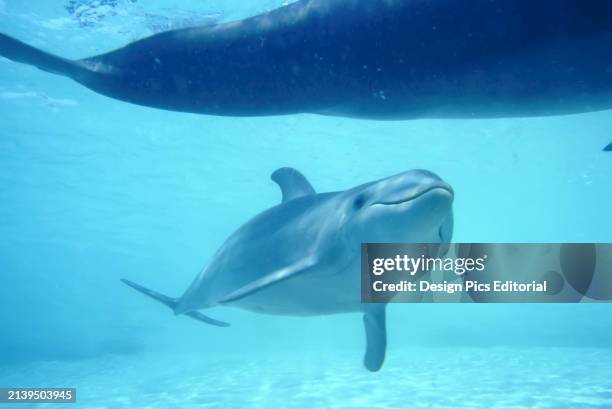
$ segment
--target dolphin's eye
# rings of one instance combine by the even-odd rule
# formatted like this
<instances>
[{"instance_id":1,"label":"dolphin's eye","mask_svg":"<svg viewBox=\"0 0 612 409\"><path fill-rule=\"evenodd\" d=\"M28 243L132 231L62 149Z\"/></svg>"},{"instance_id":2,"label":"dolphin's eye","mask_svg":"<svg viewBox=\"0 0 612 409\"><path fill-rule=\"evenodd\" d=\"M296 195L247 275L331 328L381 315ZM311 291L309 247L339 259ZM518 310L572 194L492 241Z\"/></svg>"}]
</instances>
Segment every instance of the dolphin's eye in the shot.
<instances>
[{"instance_id":1,"label":"dolphin's eye","mask_svg":"<svg viewBox=\"0 0 612 409\"><path fill-rule=\"evenodd\" d=\"M366 199L364 196L365 195L358 195L360 196L356 197L353 203L353 205L354 209L358 210L360 209L365 205Z\"/></svg>"}]
</instances>

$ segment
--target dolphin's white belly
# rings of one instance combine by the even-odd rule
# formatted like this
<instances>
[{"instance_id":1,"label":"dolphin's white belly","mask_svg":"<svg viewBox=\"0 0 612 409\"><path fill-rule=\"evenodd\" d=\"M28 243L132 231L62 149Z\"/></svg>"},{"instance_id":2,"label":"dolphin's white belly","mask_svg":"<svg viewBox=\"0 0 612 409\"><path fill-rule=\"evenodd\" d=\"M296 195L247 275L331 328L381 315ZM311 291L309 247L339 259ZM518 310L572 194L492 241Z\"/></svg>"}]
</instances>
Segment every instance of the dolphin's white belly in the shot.
<instances>
[{"instance_id":1,"label":"dolphin's white belly","mask_svg":"<svg viewBox=\"0 0 612 409\"><path fill-rule=\"evenodd\" d=\"M309 272L299 277L293 278L269 287L242 299L232 302L229 306L267 314L302 316L311 316L362 311L359 264L355 261L350 263L350 266L338 272L322 271Z\"/></svg>"}]
</instances>

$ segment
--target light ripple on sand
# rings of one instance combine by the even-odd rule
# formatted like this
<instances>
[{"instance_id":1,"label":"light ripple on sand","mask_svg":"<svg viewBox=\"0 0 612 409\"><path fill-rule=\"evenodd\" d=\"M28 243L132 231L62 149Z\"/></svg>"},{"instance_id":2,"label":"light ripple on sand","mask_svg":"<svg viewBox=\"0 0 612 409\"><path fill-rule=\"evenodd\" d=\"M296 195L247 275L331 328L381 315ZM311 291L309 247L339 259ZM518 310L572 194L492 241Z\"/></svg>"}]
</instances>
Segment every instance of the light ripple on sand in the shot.
<instances>
[{"instance_id":1,"label":"light ripple on sand","mask_svg":"<svg viewBox=\"0 0 612 409\"><path fill-rule=\"evenodd\" d=\"M220 357L146 354L128 357L111 357L75 362L50 362L0 369L0 384L20 386L77 386L79 401L75 407L96 409L147 408L153 409L192 408L374 409L419 408L440 409L514 409L523 408L546 409L612 409L612 351L593 349L491 349L479 348L433 349L391 350L385 368L377 374L368 373L360 366L360 351L347 351L336 354L300 353L245 358L240 356ZM40 408L65 408L60 405L41 405Z\"/></svg>"}]
</instances>

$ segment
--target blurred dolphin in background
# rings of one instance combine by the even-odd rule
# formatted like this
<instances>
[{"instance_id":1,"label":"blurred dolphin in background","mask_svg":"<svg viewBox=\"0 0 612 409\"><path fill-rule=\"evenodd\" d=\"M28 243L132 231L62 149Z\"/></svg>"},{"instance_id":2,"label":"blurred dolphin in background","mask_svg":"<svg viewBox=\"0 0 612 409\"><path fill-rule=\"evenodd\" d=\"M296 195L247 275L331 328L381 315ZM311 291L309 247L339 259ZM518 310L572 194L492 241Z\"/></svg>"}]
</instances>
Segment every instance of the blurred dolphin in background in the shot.
<instances>
[{"instance_id":1,"label":"blurred dolphin in background","mask_svg":"<svg viewBox=\"0 0 612 409\"><path fill-rule=\"evenodd\" d=\"M34 48L4 34L0 34L0 56L69 77L97 92L123 101L168 110L231 116L253 116L307 113L374 119L468 118L557 115L612 109L612 2L606 0L470 0L468 13L465 2L450 0L301 0L260 15L242 20L168 31L132 43L115 51L79 60L67 60Z\"/></svg>"}]
</instances>

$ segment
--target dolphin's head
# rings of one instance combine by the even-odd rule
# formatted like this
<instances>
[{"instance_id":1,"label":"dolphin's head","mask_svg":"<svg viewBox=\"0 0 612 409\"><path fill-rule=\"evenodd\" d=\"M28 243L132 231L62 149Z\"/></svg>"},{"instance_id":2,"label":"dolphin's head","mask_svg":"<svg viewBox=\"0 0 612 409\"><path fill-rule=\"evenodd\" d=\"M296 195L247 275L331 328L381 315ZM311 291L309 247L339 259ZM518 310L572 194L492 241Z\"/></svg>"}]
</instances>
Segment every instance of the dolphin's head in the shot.
<instances>
[{"instance_id":1,"label":"dolphin's head","mask_svg":"<svg viewBox=\"0 0 612 409\"><path fill-rule=\"evenodd\" d=\"M343 202L346 217L345 231L349 240L361 243L409 242L416 243L448 243L451 239L453 227L452 204L454 196L453 189L436 175L426 170L413 170L360 186L347 192Z\"/></svg>"}]
</instances>

